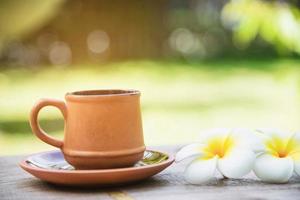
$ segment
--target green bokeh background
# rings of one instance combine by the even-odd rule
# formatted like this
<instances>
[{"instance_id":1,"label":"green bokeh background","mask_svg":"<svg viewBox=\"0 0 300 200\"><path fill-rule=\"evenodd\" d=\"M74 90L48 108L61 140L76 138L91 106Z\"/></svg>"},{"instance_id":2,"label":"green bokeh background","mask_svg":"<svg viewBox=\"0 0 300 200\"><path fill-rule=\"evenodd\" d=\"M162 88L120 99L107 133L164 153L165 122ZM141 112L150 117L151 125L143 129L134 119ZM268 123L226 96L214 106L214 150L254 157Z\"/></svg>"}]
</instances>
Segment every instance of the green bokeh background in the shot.
<instances>
[{"instance_id":1,"label":"green bokeh background","mask_svg":"<svg viewBox=\"0 0 300 200\"><path fill-rule=\"evenodd\" d=\"M0 140L1 154L13 154L34 152L38 150L53 149L39 140L31 133L28 122L29 111L36 100L43 97L48 97L62 99L67 91L108 88L132 88L141 90L142 94L141 99L145 140L147 145L182 144L195 141L200 133L206 129L217 127L240 127L247 128L270 127L291 130L299 130L299 81L300 69L297 60L241 60L229 60L211 61L196 63L188 63L177 61L130 61L105 64L101 69L94 66L76 66L71 69L59 69L47 68L39 71L23 70L5 70L0 73L1 80L0 119ZM48 108L41 111L41 126L50 133L58 137L62 137L63 122L59 111L54 108Z\"/></svg>"}]
</instances>

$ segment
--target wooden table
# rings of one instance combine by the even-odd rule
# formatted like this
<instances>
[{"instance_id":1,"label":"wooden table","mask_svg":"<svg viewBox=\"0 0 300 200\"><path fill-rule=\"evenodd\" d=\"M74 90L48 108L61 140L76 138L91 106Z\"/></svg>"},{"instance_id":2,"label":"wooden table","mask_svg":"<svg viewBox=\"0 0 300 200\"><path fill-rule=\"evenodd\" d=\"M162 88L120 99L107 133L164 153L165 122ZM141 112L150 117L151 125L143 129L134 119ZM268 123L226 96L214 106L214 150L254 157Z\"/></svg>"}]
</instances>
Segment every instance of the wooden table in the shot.
<instances>
[{"instance_id":1,"label":"wooden table","mask_svg":"<svg viewBox=\"0 0 300 200\"><path fill-rule=\"evenodd\" d=\"M203 199L207 200L216 199L228 200L243 199L251 200L249 199L262 200L266 199L273 200L281 199L288 200L293 200L300 199L300 178L295 176L292 179L288 184L267 184L260 182L253 174L247 175L244 179L234 180L229 179L225 180L221 179L216 179L204 185L190 185L183 180L182 172L186 163L178 164L174 164L159 174L150 179L137 183L119 187L107 188L96 187L92 188L73 188L61 186L57 186L43 182L37 179L24 171L18 166L18 162L26 156L13 156L11 157L0 157L0 200L12 199L29 200L41 199L45 200L50 199L56 200L69 199L73 200L78 199L82 199L87 200L91 199L129 200L154 200L158 199L165 200L193 199L198 200ZM179 148L174 146L168 147L156 147L174 154Z\"/></svg>"}]
</instances>

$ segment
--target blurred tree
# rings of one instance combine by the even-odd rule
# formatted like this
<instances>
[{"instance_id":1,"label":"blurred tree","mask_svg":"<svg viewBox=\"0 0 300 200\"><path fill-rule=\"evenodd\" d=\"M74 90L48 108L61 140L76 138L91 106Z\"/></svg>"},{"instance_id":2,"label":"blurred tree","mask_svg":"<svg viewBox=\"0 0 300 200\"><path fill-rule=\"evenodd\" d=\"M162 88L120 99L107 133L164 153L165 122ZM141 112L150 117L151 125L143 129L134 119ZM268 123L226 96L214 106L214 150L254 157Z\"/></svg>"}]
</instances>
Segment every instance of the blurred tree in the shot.
<instances>
[{"instance_id":1,"label":"blurred tree","mask_svg":"<svg viewBox=\"0 0 300 200\"><path fill-rule=\"evenodd\" d=\"M233 43L239 48L245 48L249 46L252 41L254 41L257 37L261 37L265 41L275 46L275 47L280 54L285 54L290 52L300 54L300 11L295 5L300 1L293 1L293 5L283 1L273 1L251 0L230 0L223 9L222 15L222 19L225 26L233 31Z\"/></svg>"},{"instance_id":2,"label":"blurred tree","mask_svg":"<svg viewBox=\"0 0 300 200\"><path fill-rule=\"evenodd\" d=\"M0 1L0 61L7 61L15 66L19 64L27 66L35 66L41 63L49 63L61 66L66 66L72 63L93 62L101 62L107 60L146 58L163 58L167 57L184 59L189 61L224 56L274 56L286 54L300 55L300 41L299 0L284 1L242 0L213 1L209 0L159 0L155 1L149 0L132 0L128 1L118 0L29 0L25 1L11 0Z\"/></svg>"},{"instance_id":3,"label":"blurred tree","mask_svg":"<svg viewBox=\"0 0 300 200\"><path fill-rule=\"evenodd\" d=\"M2 0L0 3L0 52L7 43L13 40L19 40L23 38L30 33L39 29L57 13L64 0L28 0L24 1L16 0Z\"/></svg>"}]
</instances>

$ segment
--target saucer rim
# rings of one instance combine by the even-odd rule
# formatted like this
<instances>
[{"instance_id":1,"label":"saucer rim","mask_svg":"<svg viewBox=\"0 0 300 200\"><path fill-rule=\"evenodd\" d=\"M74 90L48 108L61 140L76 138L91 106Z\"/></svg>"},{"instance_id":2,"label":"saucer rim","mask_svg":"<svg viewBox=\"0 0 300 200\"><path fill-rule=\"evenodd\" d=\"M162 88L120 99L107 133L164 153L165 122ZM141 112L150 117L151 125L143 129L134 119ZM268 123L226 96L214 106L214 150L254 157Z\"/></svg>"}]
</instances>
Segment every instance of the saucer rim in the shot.
<instances>
[{"instance_id":1,"label":"saucer rim","mask_svg":"<svg viewBox=\"0 0 300 200\"><path fill-rule=\"evenodd\" d=\"M102 173L125 172L129 170L140 170L161 166L163 166L167 164L171 165L175 160L175 156L170 153L163 151L151 149L146 149L146 151L150 151L157 152L164 154L168 156L168 159L165 160L159 163L152 164L143 166L136 166L121 168L104 169L100 169L74 170L51 169L46 169L31 165L26 162L29 157L41 154L43 154L60 151L59 150L55 150L45 151L37 153L32 154L26 157L26 158L19 162L19 166L23 169L27 171L27 169L44 172L58 173L77 174L83 174L88 173L86 174L95 173Z\"/></svg>"}]
</instances>

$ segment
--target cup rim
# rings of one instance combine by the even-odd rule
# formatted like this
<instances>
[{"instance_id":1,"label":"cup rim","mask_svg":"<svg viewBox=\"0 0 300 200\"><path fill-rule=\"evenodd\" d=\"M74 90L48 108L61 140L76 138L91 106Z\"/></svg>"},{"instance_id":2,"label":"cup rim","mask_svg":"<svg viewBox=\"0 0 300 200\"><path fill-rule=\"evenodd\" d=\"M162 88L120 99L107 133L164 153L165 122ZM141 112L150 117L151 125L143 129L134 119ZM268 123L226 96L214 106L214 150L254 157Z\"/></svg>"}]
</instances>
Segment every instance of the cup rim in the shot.
<instances>
[{"instance_id":1,"label":"cup rim","mask_svg":"<svg viewBox=\"0 0 300 200\"><path fill-rule=\"evenodd\" d=\"M98 90L82 90L70 92L66 93L65 97L78 98L88 98L105 97L124 96L139 95L140 95L140 91L132 89L100 89Z\"/></svg>"}]
</instances>

